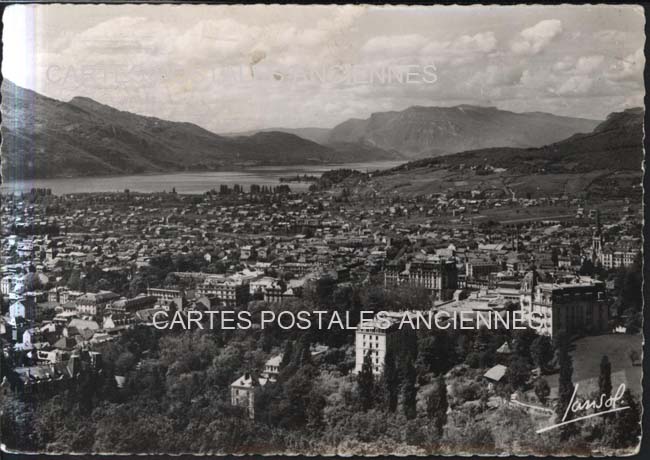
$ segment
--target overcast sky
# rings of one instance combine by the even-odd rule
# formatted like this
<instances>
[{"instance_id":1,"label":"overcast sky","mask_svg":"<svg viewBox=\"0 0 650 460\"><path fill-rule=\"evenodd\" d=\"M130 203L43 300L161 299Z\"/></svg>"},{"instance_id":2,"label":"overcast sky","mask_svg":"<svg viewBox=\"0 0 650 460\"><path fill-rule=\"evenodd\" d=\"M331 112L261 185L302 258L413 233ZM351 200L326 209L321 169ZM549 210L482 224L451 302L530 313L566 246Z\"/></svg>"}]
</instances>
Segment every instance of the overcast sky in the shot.
<instances>
[{"instance_id":1,"label":"overcast sky","mask_svg":"<svg viewBox=\"0 0 650 460\"><path fill-rule=\"evenodd\" d=\"M86 96L120 109L172 120L193 122L218 133L270 127L331 127L351 117L365 118L373 112L402 109L412 106L488 105L515 111L544 111L564 115L603 119L608 113L643 104L644 26L643 8L636 6L481 6L461 7L265 6L146 5L12 5L5 10L2 71L5 78L54 98L68 100L75 96Z\"/></svg>"}]
</instances>

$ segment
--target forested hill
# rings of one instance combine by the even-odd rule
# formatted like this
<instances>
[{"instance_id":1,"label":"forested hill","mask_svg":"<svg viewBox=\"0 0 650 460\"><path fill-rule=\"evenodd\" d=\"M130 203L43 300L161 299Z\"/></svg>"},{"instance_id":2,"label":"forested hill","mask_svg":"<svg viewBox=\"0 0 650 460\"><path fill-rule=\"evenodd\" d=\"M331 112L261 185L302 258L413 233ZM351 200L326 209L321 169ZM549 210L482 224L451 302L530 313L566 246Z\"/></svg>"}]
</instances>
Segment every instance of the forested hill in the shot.
<instances>
[{"instance_id":1,"label":"forested hill","mask_svg":"<svg viewBox=\"0 0 650 460\"><path fill-rule=\"evenodd\" d=\"M495 148L475 150L439 157L417 160L397 167L383 173L388 175L393 171L403 171L423 167L488 166L505 169L512 172L527 173L539 172L544 173L579 172L587 172L599 170L640 170L643 157L643 130L644 112L642 108L634 108L619 112L612 113L589 134L577 134L566 139L540 148Z\"/></svg>"},{"instance_id":2,"label":"forested hill","mask_svg":"<svg viewBox=\"0 0 650 460\"><path fill-rule=\"evenodd\" d=\"M59 101L17 86L5 79L2 85L2 160L3 180L84 176L115 175L196 170L202 171L253 165L292 165L318 163L373 161L395 158L392 154L375 147L351 146L342 144L340 148L322 145L287 132L261 132L248 136L227 137L218 135L191 123L169 121L118 110L85 97L76 97L67 102Z\"/></svg>"}]
</instances>

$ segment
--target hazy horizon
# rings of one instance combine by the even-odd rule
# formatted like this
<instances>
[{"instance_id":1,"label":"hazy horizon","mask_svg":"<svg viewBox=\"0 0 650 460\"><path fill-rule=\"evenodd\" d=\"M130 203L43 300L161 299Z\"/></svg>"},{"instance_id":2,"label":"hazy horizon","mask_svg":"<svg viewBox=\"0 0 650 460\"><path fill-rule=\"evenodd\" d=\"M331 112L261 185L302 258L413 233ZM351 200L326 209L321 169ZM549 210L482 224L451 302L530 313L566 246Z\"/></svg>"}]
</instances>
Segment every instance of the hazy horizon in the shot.
<instances>
[{"instance_id":1,"label":"hazy horizon","mask_svg":"<svg viewBox=\"0 0 650 460\"><path fill-rule=\"evenodd\" d=\"M412 106L451 107L463 104L494 107L515 112L548 112L556 115L601 120L613 112L643 105L644 19L642 7L607 5L540 6L346 6L130 5L12 5L5 10L2 75L16 84L55 99L66 101L80 95L117 109L173 121L194 123L215 133L234 133L273 128L330 128L350 118L368 118L371 113L403 110Z\"/></svg>"},{"instance_id":2,"label":"hazy horizon","mask_svg":"<svg viewBox=\"0 0 650 460\"><path fill-rule=\"evenodd\" d=\"M329 130L333 128L337 125L345 121L350 120L350 118L346 118L335 124L330 126L297 126L293 127L281 126L261 126L248 129L233 131L213 131L208 128L202 127L219 135L229 136L259 131L271 131L275 129L316 129ZM455 105L443 106L429 105L425 106L419 105L415 105L407 107L401 110L393 110L397 112L417 107L422 108L452 108L464 106L471 106L485 108L496 108L497 110L508 111L497 106L493 106L473 104L457 104ZM525 113L544 113L559 116L566 116L556 114L549 112L527 111L513 111L510 112L522 114ZM70 102L75 98L88 96L74 96L67 100L56 99L62 102ZM373 112L357 119L366 119L378 112ZM128 112L143 116L152 116L145 113L140 113L133 111ZM604 121L606 117L595 119L596 118L589 119L595 121ZM644 109L642 105L637 107L627 107L626 109L640 108ZM186 120L167 120L177 122L186 122ZM11 80L5 78L3 79L15 85ZM123 110L116 107L110 106L116 109ZM585 117L573 117L586 119ZM106 105L98 101L95 102Z\"/></svg>"}]
</instances>

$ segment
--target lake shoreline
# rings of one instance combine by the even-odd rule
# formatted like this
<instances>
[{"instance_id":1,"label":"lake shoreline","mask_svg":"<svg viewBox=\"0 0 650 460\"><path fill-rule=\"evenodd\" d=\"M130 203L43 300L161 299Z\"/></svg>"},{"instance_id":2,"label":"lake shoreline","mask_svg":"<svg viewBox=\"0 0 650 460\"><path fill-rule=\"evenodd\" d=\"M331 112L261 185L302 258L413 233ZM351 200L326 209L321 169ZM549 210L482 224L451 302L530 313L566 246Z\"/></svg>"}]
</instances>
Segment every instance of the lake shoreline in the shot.
<instances>
[{"instance_id":1,"label":"lake shoreline","mask_svg":"<svg viewBox=\"0 0 650 460\"><path fill-rule=\"evenodd\" d=\"M147 177L154 176L161 176L181 174L194 174L199 173L203 174L216 173L239 172L261 170L265 170L275 168L283 168L287 169L296 168L325 167L333 167L330 169L347 169L346 165L353 165L365 163L366 162L353 162L351 163L326 163L284 164L268 164L252 165L236 167L229 167L222 169L196 169L184 170L162 171L153 171L122 174L95 174L79 176L34 177L36 178L3 181L1 185L20 182L60 180L77 179L98 179L119 178L137 176L143 176ZM393 163L400 165L408 162L410 160L385 160L387 161L368 162L368 164L378 163Z\"/></svg>"},{"instance_id":2,"label":"lake shoreline","mask_svg":"<svg viewBox=\"0 0 650 460\"><path fill-rule=\"evenodd\" d=\"M201 194L213 189L217 189L222 185L241 185L246 190L253 184L268 186L289 185L294 192L306 192L312 182L281 182L281 177L310 175L320 177L324 172L336 169L353 169L365 172L389 169L403 163L403 161L377 161L375 162L311 164L285 166L279 165L256 166L216 171L182 171L167 173L147 173L127 175L88 176L42 179L33 179L3 182L0 186L0 194L14 194L29 191L33 188L50 188L55 195L79 193L114 193L128 190L139 193L155 193L170 192L175 189L178 194Z\"/></svg>"}]
</instances>

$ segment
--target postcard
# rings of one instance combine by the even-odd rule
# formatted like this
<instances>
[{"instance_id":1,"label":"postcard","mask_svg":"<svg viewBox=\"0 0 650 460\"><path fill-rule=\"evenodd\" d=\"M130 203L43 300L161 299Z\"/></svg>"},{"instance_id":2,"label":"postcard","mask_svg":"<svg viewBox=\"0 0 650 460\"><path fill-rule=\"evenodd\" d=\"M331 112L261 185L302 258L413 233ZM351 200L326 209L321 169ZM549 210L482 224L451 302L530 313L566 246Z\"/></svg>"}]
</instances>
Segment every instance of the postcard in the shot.
<instances>
[{"instance_id":1,"label":"postcard","mask_svg":"<svg viewBox=\"0 0 650 460\"><path fill-rule=\"evenodd\" d=\"M3 452L51 454L141 454L363 456L446 455L625 456L638 452L642 435L643 294L644 8L636 5L197 5L157 4L14 4L3 9L0 243L2 378L0 389L0 434Z\"/></svg>"}]
</instances>

